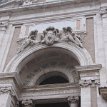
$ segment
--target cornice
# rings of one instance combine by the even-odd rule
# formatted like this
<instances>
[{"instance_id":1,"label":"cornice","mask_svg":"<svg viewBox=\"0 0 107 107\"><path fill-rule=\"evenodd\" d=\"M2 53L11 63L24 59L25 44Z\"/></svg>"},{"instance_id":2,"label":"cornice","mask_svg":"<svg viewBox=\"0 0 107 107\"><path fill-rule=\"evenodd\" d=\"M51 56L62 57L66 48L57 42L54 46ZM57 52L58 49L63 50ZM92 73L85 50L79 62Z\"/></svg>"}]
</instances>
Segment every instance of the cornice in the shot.
<instances>
[{"instance_id":1,"label":"cornice","mask_svg":"<svg viewBox=\"0 0 107 107\"><path fill-rule=\"evenodd\" d=\"M84 6L87 5L89 6L90 3L91 7L92 5L93 7L93 2L89 2L91 1L85 2L87 1L80 2L71 0L67 0L63 1L64 0L60 1L57 0L53 2L39 2L34 4L26 5L25 6L21 5L14 7L6 8L4 7L3 9L3 4L1 10L0 8L0 13L8 12L12 13L17 12L29 10L40 9L42 9L52 7L57 7L61 6L70 5L74 7L74 5L76 5L80 6L80 4L84 4ZM94 1L94 4L95 4L99 5L97 4L101 5L100 4L99 0L95 0L97 1ZM13 1L10 3L15 3L20 1Z\"/></svg>"}]
</instances>

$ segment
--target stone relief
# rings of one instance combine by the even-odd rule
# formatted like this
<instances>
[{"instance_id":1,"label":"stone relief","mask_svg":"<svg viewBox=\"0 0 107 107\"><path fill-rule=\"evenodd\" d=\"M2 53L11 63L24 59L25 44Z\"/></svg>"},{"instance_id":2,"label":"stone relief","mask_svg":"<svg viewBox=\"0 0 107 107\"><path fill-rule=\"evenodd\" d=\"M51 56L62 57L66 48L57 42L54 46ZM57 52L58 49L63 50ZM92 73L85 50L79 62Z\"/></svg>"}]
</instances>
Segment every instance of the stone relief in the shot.
<instances>
[{"instance_id":1,"label":"stone relief","mask_svg":"<svg viewBox=\"0 0 107 107\"><path fill-rule=\"evenodd\" d=\"M65 27L60 31L57 29L53 27L48 27L47 29L43 31L44 32L40 34L37 30L33 31L31 31L28 37L23 38L19 40L18 41L18 42L20 45L18 52L19 53L29 46L32 46L38 44L44 44L48 46L51 46L56 43L60 42L64 42L69 43L71 42L78 46L78 47L83 48L81 34L74 33L71 27Z\"/></svg>"}]
</instances>

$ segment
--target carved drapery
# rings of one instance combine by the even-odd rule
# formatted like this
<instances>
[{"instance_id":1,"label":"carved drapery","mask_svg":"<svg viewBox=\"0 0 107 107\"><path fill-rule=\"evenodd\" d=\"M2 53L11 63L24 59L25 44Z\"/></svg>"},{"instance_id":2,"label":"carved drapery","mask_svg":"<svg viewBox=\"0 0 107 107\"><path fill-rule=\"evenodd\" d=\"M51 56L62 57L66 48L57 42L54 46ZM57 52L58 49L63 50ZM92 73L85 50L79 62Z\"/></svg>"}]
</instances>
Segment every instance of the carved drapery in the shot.
<instances>
[{"instance_id":1,"label":"carved drapery","mask_svg":"<svg viewBox=\"0 0 107 107\"><path fill-rule=\"evenodd\" d=\"M80 34L75 32L75 34L73 31L71 27L66 27L64 28L60 31L57 29L53 27L50 27L48 28L47 29L43 31L44 32L40 34L37 30L33 31L31 31L28 37L18 40L18 42L20 45L18 52L20 52L24 50L25 48L30 47L34 45L43 44L48 46L52 46L53 44L61 42L65 42L69 44L72 43L73 43L78 46L78 47L83 48L81 35L83 34L81 32Z\"/></svg>"}]
</instances>

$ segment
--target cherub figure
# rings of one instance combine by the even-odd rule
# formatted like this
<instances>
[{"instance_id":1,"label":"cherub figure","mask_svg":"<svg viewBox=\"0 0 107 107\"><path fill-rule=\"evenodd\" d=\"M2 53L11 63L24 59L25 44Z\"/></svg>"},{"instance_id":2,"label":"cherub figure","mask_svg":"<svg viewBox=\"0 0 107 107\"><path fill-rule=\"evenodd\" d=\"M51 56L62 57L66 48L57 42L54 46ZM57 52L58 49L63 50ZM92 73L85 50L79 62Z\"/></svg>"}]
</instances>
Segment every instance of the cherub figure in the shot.
<instances>
[{"instance_id":1,"label":"cherub figure","mask_svg":"<svg viewBox=\"0 0 107 107\"><path fill-rule=\"evenodd\" d=\"M36 40L38 32L36 29L35 31L31 31L31 32L28 37L22 39L17 42L20 42L21 46L19 50L18 49L18 53L22 51L29 46L33 46L35 44L39 42Z\"/></svg>"},{"instance_id":2,"label":"cherub figure","mask_svg":"<svg viewBox=\"0 0 107 107\"><path fill-rule=\"evenodd\" d=\"M72 32L72 28L70 27L65 28L64 26L63 31L61 38L62 41L66 41L66 42L70 41L74 43L80 47L83 47L82 44L80 36L75 34L75 33Z\"/></svg>"}]
</instances>

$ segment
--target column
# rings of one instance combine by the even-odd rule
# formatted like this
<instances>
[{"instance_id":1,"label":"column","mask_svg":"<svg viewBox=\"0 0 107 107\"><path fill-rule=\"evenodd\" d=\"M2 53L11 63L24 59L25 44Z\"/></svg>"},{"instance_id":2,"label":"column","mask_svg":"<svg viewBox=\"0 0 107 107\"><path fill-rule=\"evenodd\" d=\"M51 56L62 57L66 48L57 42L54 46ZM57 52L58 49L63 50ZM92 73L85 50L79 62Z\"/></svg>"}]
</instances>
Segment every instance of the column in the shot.
<instances>
[{"instance_id":1,"label":"column","mask_svg":"<svg viewBox=\"0 0 107 107\"><path fill-rule=\"evenodd\" d=\"M23 100L22 103L23 106L26 107L32 107L33 105L33 104L32 100Z\"/></svg>"},{"instance_id":2,"label":"column","mask_svg":"<svg viewBox=\"0 0 107 107\"><path fill-rule=\"evenodd\" d=\"M86 80L82 80L81 82L80 80L81 92L81 106L84 107L91 107L91 90L89 86L90 85L90 81Z\"/></svg>"},{"instance_id":3,"label":"column","mask_svg":"<svg viewBox=\"0 0 107 107\"><path fill-rule=\"evenodd\" d=\"M71 107L78 107L79 97L77 96L69 96L68 99L67 99L70 106Z\"/></svg>"}]
</instances>

